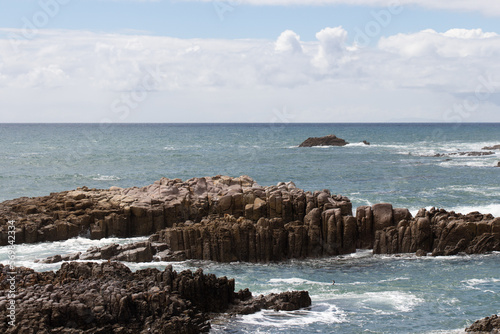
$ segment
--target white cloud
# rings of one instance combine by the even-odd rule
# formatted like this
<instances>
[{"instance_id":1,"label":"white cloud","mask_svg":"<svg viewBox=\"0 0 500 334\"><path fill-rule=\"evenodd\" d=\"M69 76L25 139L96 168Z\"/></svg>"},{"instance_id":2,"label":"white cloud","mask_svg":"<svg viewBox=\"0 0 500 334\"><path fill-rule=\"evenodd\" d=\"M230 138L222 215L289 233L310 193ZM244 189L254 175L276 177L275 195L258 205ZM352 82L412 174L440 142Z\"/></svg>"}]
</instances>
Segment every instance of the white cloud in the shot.
<instances>
[{"instance_id":1,"label":"white cloud","mask_svg":"<svg viewBox=\"0 0 500 334\"><path fill-rule=\"evenodd\" d=\"M427 30L411 34L399 34L380 39L375 47L357 48L347 44L347 32L341 27L328 27L318 32L314 42L303 42L295 32L287 30L275 40L227 40L181 39L157 36L94 33L82 31L40 30L36 38L12 43L8 37L12 30L0 29L0 114L3 121L24 121L32 115L39 121L98 121L104 117L118 122L147 121L269 121L267 114L271 109L286 105L296 113L295 121L388 121L394 119L421 117L428 120L445 121L445 110L463 102L465 98L479 99L476 91L482 91L480 119L469 117L469 121L500 121L498 106L489 95L500 92L500 77L487 75L500 73L500 36L479 30L453 29L443 33Z\"/></svg>"},{"instance_id":2,"label":"white cloud","mask_svg":"<svg viewBox=\"0 0 500 334\"><path fill-rule=\"evenodd\" d=\"M295 53L302 53L302 47L300 41L300 36L294 32L290 30L285 30L278 38L276 42L275 50L276 52Z\"/></svg>"}]
</instances>

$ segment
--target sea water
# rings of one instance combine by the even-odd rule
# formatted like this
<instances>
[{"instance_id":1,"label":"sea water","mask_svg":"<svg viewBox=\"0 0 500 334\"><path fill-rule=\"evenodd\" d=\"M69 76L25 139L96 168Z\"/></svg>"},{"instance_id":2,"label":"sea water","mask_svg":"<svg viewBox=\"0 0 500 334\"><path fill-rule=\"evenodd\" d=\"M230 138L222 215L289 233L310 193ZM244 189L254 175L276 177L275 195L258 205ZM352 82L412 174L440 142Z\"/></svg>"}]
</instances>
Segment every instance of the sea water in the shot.
<instances>
[{"instance_id":1,"label":"sea water","mask_svg":"<svg viewBox=\"0 0 500 334\"><path fill-rule=\"evenodd\" d=\"M384 202L409 209L414 213L420 208L433 206L464 213L478 211L500 217L500 168L493 167L500 161L500 151L488 156L452 155L461 152L483 151L482 147L500 144L500 124L101 124L0 124L0 201L23 196L39 196L83 186L98 188L144 186L162 177L186 179L220 174L233 176L248 175L265 187L287 180L308 191L325 189L350 197L354 207ZM304 289L310 292L314 304L308 309L290 312L265 311L252 315L213 320L212 332L217 333L439 333L460 332L474 320L500 312L500 254L418 258L413 255L375 256L369 251L360 251L352 255L310 260L294 260L281 263L259 264L239 263L223 264L201 261L187 261L172 264L176 270L201 268L208 272L235 278L237 289L248 287L255 294ZM124 243L135 242L144 238L90 240L81 237L66 241L16 246L17 264L41 270L57 270L61 264L39 264L34 260L57 254L66 254L113 242ZM343 147L298 148L299 144L308 137L333 134L351 143ZM164 268L169 262L128 264L134 270L149 267ZM7 248L0 249L0 262L7 263ZM360 144L365 139L372 145Z\"/></svg>"}]
</instances>

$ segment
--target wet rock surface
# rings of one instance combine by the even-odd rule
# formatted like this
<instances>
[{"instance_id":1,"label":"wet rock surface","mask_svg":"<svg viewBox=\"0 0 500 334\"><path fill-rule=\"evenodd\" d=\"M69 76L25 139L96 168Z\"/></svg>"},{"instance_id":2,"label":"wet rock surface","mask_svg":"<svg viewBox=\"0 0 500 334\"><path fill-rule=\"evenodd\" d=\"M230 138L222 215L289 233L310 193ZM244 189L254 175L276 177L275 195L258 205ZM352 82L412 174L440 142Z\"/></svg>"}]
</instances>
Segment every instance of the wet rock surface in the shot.
<instances>
[{"instance_id":1,"label":"wet rock surface","mask_svg":"<svg viewBox=\"0 0 500 334\"><path fill-rule=\"evenodd\" d=\"M197 333L206 332L210 329L209 315L230 312L234 314L251 313L264 309L293 310L312 305L307 291L294 291L253 298L247 289L234 293L234 280L203 273L201 269L193 273L188 270L178 273L169 266L163 272L156 269L147 269L131 272L129 268L119 262L89 263L72 262L63 264L57 272L36 272L28 268L15 268L16 276L16 314L14 327L8 324L8 319L0 323L1 333ZM0 264L0 312L7 314L10 268Z\"/></svg>"},{"instance_id":2,"label":"wet rock surface","mask_svg":"<svg viewBox=\"0 0 500 334\"><path fill-rule=\"evenodd\" d=\"M304 147L325 146L344 146L348 144L344 139L339 138L332 134L322 137L310 137L300 144L299 147Z\"/></svg>"},{"instance_id":3,"label":"wet rock surface","mask_svg":"<svg viewBox=\"0 0 500 334\"><path fill-rule=\"evenodd\" d=\"M477 321L472 324L472 325L465 329L466 332L485 333L494 334L499 334L500 332L500 318L496 315L492 315L491 317L487 317L483 319Z\"/></svg>"}]
</instances>

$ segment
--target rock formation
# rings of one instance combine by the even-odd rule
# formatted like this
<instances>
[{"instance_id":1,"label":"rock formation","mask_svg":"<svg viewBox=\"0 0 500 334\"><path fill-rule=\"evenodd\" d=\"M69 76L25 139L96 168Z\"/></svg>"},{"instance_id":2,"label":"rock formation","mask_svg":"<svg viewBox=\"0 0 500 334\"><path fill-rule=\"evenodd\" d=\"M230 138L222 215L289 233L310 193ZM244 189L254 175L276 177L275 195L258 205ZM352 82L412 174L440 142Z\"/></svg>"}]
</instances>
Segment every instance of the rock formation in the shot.
<instances>
[{"instance_id":1,"label":"rock formation","mask_svg":"<svg viewBox=\"0 0 500 334\"><path fill-rule=\"evenodd\" d=\"M60 270L56 272L36 272L28 268L15 268L16 276L16 310L14 327L8 324L9 320L0 322L0 332L5 333L164 333L188 334L206 332L210 329L209 313L253 313L264 308L279 310L293 310L311 305L311 299L306 291L296 291L253 298L248 289L234 293L234 280L203 273L201 269L194 273L188 270L177 274L169 265L163 272L156 269L144 269L133 273L124 265L118 262L90 263L63 263ZM7 315L10 268L0 264L0 312Z\"/></svg>"},{"instance_id":2,"label":"rock formation","mask_svg":"<svg viewBox=\"0 0 500 334\"><path fill-rule=\"evenodd\" d=\"M383 228L376 231L373 249L374 253L379 254L411 253L419 251L429 252L433 255L455 255L461 252L472 254L477 254L500 250L500 218L495 218L490 214L484 215L478 212L474 212L464 215L433 208L429 210L421 209L415 218L409 219L405 218L399 219L394 218L392 222Z\"/></svg>"},{"instance_id":3,"label":"rock formation","mask_svg":"<svg viewBox=\"0 0 500 334\"><path fill-rule=\"evenodd\" d=\"M344 139L339 138L332 134L322 137L310 137L300 144L299 147L304 147L325 146L344 146L348 144Z\"/></svg>"},{"instance_id":4,"label":"rock formation","mask_svg":"<svg viewBox=\"0 0 500 334\"><path fill-rule=\"evenodd\" d=\"M484 150L500 150L500 144L492 146L488 146L481 148Z\"/></svg>"},{"instance_id":5,"label":"rock formation","mask_svg":"<svg viewBox=\"0 0 500 334\"><path fill-rule=\"evenodd\" d=\"M263 188L246 176L236 178L218 176L210 178L197 178L186 181L162 179L147 187L122 189L113 187L107 190L81 188L37 198L23 198L0 203L1 245L7 245L7 220L16 220L16 243L62 240L86 233L91 239L111 236L126 237L157 234L147 242L130 246L111 245L82 254L74 254L48 260L102 259L145 262L154 259L182 260L188 258L228 262L233 261L267 262L296 258L318 257L352 253L358 248L371 249L378 254L410 253L448 255L459 253L481 253L500 250L500 218L476 213L465 215L433 209L429 211L421 210L414 219L407 209L393 208L391 204L383 203L356 208L356 217L352 217L352 205L347 197L332 194L327 190L311 192L299 189L291 182Z\"/></svg>"},{"instance_id":6,"label":"rock formation","mask_svg":"<svg viewBox=\"0 0 500 334\"><path fill-rule=\"evenodd\" d=\"M93 239L114 236L118 237L147 236L178 223L198 223L205 217L222 217L227 214L257 222L261 218L280 218L286 223L297 220L302 222L306 215L315 208L320 210L339 209L342 216L352 215L352 205L347 197L337 195L333 195L327 190L312 193L296 188L293 182L280 183L276 186L262 187L249 177L243 176L236 178L225 176L194 178L184 182L179 179L171 179L163 178L151 185L141 188L134 187L125 189L114 187L103 190L82 188L72 191L66 191L43 197L29 198L21 198L0 203L0 245L7 245L7 222L14 219L16 228L16 243L32 243L44 241L64 240L81 235L87 235Z\"/></svg>"},{"instance_id":7,"label":"rock formation","mask_svg":"<svg viewBox=\"0 0 500 334\"><path fill-rule=\"evenodd\" d=\"M440 157L459 156L484 156L493 155L496 153L491 151L482 152L473 151L469 152L460 152L442 153L438 153L433 155L433 157Z\"/></svg>"},{"instance_id":8,"label":"rock formation","mask_svg":"<svg viewBox=\"0 0 500 334\"><path fill-rule=\"evenodd\" d=\"M487 317L483 319L477 321L472 324L472 325L465 329L466 332L476 332L494 334L500 334L500 318L496 315L492 315L491 317Z\"/></svg>"}]
</instances>

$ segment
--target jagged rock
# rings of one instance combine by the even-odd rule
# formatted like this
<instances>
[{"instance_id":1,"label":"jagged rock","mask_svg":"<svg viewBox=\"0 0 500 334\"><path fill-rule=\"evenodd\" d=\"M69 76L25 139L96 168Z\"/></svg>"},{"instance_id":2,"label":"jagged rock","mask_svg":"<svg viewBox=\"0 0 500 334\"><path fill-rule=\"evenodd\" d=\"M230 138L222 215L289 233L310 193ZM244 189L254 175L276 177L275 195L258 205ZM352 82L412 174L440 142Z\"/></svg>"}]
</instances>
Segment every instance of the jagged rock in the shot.
<instances>
[{"instance_id":1,"label":"jagged rock","mask_svg":"<svg viewBox=\"0 0 500 334\"><path fill-rule=\"evenodd\" d=\"M476 332L494 334L500 334L500 318L496 315L492 315L491 317L487 317L483 319L479 320L478 320L472 324L472 325L465 329L466 332Z\"/></svg>"},{"instance_id":2,"label":"jagged rock","mask_svg":"<svg viewBox=\"0 0 500 334\"><path fill-rule=\"evenodd\" d=\"M383 228L375 229L375 239L373 249L374 253L379 254L413 253L418 251L425 252L431 252L433 256L442 255L455 255L462 252L470 254L477 254L500 250L500 218L495 218L491 215L474 212L464 215L433 208L429 211L421 209L415 218L405 218L390 226L378 225Z\"/></svg>"},{"instance_id":3,"label":"jagged rock","mask_svg":"<svg viewBox=\"0 0 500 334\"><path fill-rule=\"evenodd\" d=\"M332 134L322 137L310 137L300 144L299 147L304 147L325 146L344 146L348 144L344 139L339 138Z\"/></svg>"},{"instance_id":4,"label":"jagged rock","mask_svg":"<svg viewBox=\"0 0 500 334\"><path fill-rule=\"evenodd\" d=\"M138 262L150 262L154 259L158 261L164 261L171 260L176 257L177 261L183 260L179 254L174 254L168 249L168 245L166 243L146 241L143 241L124 245L111 244L101 247L92 247L83 253L76 253L62 256L58 255L52 256L42 260L35 261L35 262L46 263L54 263L64 261L85 260L97 260L101 259L115 261Z\"/></svg>"},{"instance_id":5,"label":"jagged rock","mask_svg":"<svg viewBox=\"0 0 500 334\"><path fill-rule=\"evenodd\" d=\"M481 148L484 150L500 150L500 144L492 146L488 146Z\"/></svg>"},{"instance_id":6,"label":"jagged rock","mask_svg":"<svg viewBox=\"0 0 500 334\"><path fill-rule=\"evenodd\" d=\"M163 271L151 268L137 271L132 273L129 268L118 262L90 263L71 262L63 264L57 272L38 272L24 267L14 268L16 275L16 312L14 326L9 325L6 320L0 323L0 332L5 333L163 333L173 333L188 334L206 332L210 329L209 314L231 311L233 313L257 311L263 308L273 309L292 310L312 305L308 293L304 291L294 291L253 298L247 289L234 293L234 280L203 273L201 269L193 273L189 269L177 274L170 265ZM10 287L9 281L11 268L0 264L0 313L7 314L7 297ZM238 307L241 302L245 305Z\"/></svg>"},{"instance_id":7,"label":"jagged rock","mask_svg":"<svg viewBox=\"0 0 500 334\"><path fill-rule=\"evenodd\" d=\"M141 188L134 187L125 189L114 187L105 190L89 189L84 187L43 197L29 198L20 198L0 203L0 245L7 245L7 220L16 220L16 243L32 243L46 241L63 240L81 235L89 235L93 240L111 236L124 237L150 235L165 228L189 221L196 223L209 216L222 216L229 214L238 217L245 217L255 222L262 218L280 218L286 223L298 220L302 221L307 213L314 208L325 209L340 208L343 215L352 215L352 205L347 197L331 194L327 190L313 193L298 189L292 182L286 183L282 182L275 186L261 187L247 175L234 178L226 176L195 178L186 181L163 178L151 185Z\"/></svg>"},{"instance_id":8,"label":"jagged rock","mask_svg":"<svg viewBox=\"0 0 500 334\"><path fill-rule=\"evenodd\" d=\"M362 143L366 145L370 145L370 142L369 142L365 140L363 140Z\"/></svg>"},{"instance_id":9,"label":"jagged rock","mask_svg":"<svg viewBox=\"0 0 500 334\"><path fill-rule=\"evenodd\" d=\"M500 167L500 161L499 161L495 167Z\"/></svg>"}]
</instances>

